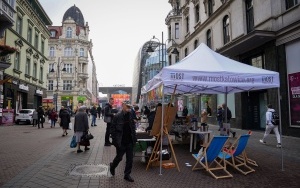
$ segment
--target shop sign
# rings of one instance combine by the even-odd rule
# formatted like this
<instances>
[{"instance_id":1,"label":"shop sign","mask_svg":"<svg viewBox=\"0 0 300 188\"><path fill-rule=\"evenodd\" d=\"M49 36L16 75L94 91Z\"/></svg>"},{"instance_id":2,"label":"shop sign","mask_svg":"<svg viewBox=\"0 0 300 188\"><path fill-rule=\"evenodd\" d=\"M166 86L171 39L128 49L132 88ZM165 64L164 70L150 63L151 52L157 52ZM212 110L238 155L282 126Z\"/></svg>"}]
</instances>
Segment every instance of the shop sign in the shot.
<instances>
[{"instance_id":1,"label":"shop sign","mask_svg":"<svg viewBox=\"0 0 300 188\"><path fill-rule=\"evenodd\" d=\"M38 90L37 88L36 93L36 94L43 95L43 91L42 90Z\"/></svg>"},{"instance_id":2,"label":"shop sign","mask_svg":"<svg viewBox=\"0 0 300 188\"><path fill-rule=\"evenodd\" d=\"M19 90L20 89L24 90L29 91L29 87L23 84L20 84L19 86Z\"/></svg>"}]
</instances>

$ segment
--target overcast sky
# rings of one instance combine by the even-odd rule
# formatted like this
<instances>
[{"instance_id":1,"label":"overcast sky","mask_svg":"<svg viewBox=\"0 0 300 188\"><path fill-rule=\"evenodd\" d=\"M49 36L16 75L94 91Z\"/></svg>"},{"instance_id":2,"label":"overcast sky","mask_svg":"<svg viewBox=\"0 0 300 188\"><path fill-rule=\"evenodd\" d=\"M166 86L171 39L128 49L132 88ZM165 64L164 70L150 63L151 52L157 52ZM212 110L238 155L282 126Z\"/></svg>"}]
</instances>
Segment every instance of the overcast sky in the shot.
<instances>
[{"instance_id":1,"label":"overcast sky","mask_svg":"<svg viewBox=\"0 0 300 188\"><path fill-rule=\"evenodd\" d=\"M116 84L125 84L125 86L132 86L132 77L134 60L137 57L138 51L143 44L151 39L153 35L161 40L161 32L164 32L164 39L167 39L167 27L165 24L165 19L169 11L172 9L167 0L40 0L40 2L53 23L53 26L61 26L63 16L67 9L75 4L81 11L86 22L88 22L90 29L90 38L93 42L93 54L97 70L97 76L100 86L112 86Z\"/></svg>"}]
</instances>

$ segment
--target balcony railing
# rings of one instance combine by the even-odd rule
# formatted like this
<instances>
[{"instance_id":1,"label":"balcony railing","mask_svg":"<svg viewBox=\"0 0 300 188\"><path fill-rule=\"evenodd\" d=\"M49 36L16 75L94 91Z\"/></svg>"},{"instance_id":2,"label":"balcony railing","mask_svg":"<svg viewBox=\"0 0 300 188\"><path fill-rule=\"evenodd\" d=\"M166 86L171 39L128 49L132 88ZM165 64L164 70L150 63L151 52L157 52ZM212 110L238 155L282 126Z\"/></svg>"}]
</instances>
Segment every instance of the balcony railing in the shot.
<instances>
[{"instance_id":1,"label":"balcony railing","mask_svg":"<svg viewBox=\"0 0 300 188\"><path fill-rule=\"evenodd\" d=\"M11 24L11 26L14 22L14 13L16 12L13 7L9 4L8 4L6 0L0 0L0 13L1 11L0 17L3 17L0 20L3 20L4 19L10 22Z\"/></svg>"}]
</instances>

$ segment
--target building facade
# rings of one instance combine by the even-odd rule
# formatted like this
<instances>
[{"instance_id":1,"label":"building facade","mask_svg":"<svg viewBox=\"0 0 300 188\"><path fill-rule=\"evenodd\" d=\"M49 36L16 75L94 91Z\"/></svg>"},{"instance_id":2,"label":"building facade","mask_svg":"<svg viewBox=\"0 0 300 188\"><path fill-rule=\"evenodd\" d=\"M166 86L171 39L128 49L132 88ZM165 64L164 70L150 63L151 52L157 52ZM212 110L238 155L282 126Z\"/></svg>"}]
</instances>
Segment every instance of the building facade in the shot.
<instances>
[{"instance_id":1,"label":"building facade","mask_svg":"<svg viewBox=\"0 0 300 188\"><path fill-rule=\"evenodd\" d=\"M286 0L278 1L267 0L263 1L255 0L168 0L172 8L165 21L169 31L169 38L174 38L179 45L180 49L180 54L179 58L182 59L194 50L200 43L204 43L212 49L222 54L240 62L280 73L280 103L281 109L279 109L277 89L273 89L245 92L229 95L227 100L228 106L232 110L233 119L231 122L232 127L261 130L265 129L265 113L267 104L271 102L276 110L281 110L282 120L283 134L295 136L300 136L300 109L299 88L300 68L299 64L300 30L300 2L296 0ZM187 104L199 103L201 109L206 107L207 101L215 115L217 105L224 103L224 95L203 95L201 96L194 96L184 97ZM169 53L169 59L172 64L175 62L175 57ZM215 123L215 117L209 119Z\"/></svg>"},{"instance_id":2,"label":"building facade","mask_svg":"<svg viewBox=\"0 0 300 188\"><path fill-rule=\"evenodd\" d=\"M85 23L83 15L78 7L74 5L66 11L63 17L62 26L49 26L48 28L51 35L49 42L49 52L48 56L49 60L49 65L47 71L47 98L53 99L54 107L59 110L62 106L68 107L73 110L78 106L78 101L82 101L85 105L89 106L97 102L98 98L98 85L96 73L96 67L92 53L93 45L92 40L89 39L89 26L87 22Z\"/></svg>"},{"instance_id":3,"label":"building facade","mask_svg":"<svg viewBox=\"0 0 300 188\"><path fill-rule=\"evenodd\" d=\"M9 60L12 65L7 69L5 70L4 77L7 80L4 84L4 93L3 108L9 109L13 109L16 114L20 109L31 108L35 108L42 105L42 99L46 94L46 75L47 59L46 54L48 50L48 41L50 34L46 26L52 24L50 19L39 2L38 0L16 0L16 14L14 18L15 23L13 27L7 29L5 35L5 41L6 45L16 48L16 52L10 56Z\"/></svg>"}]
</instances>

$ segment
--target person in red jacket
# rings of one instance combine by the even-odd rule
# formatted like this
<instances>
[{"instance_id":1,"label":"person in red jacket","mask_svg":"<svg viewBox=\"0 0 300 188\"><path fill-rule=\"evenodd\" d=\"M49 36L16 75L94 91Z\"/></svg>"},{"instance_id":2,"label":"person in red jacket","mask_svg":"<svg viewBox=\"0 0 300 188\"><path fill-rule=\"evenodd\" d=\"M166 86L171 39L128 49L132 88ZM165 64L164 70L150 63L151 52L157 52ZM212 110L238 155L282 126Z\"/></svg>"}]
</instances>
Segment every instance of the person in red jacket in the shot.
<instances>
[{"instance_id":1,"label":"person in red jacket","mask_svg":"<svg viewBox=\"0 0 300 188\"><path fill-rule=\"evenodd\" d=\"M49 115L48 114L50 121L51 119L51 128L54 127L55 127L56 121L57 123L58 115L55 109L53 108Z\"/></svg>"}]
</instances>

